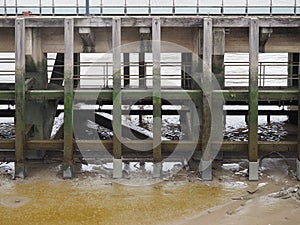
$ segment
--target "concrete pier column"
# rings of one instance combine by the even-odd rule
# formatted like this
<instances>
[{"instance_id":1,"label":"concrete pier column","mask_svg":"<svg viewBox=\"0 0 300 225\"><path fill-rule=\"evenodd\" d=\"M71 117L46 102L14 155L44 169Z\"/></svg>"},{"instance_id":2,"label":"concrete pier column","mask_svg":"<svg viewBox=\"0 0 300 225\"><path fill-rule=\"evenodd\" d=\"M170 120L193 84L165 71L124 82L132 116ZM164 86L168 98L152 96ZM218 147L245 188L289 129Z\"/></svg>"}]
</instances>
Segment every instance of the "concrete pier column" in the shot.
<instances>
[{"instance_id":1,"label":"concrete pier column","mask_svg":"<svg viewBox=\"0 0 300 225\"><path fill-rule=\"evenodd\" d=\"M124 65L123 69L124 77L124 88L130 88L130 53L123 53Z\"/></svg>"},{"instance_id":2,"label":"concrete pier column","mask_svg":"<svg viewBox=\"0 0 300 225\"><path fill-rule=\"evenodd\" d=\"M298 79L297 81L298 76L298 72L300 67L299 63L300 53L288 53L288 78L289 78L288 82L288 86L293 87L297 87L298 85Z\"/></svg>"},{"instance_id":3,"label":"concrete pier column","mask_svg":"<svg viewBox=\"0 0 300 225\"><path fill-rule=\"evenodd\" d=\"M154 162L153 171L153 178L158 178L162 177L162 158L161 139L162 115L161 108L162 104L161 95L161 75L160 77L161 69L160 65L161 43L161 23L160 18L153 18L152 23L152 43L153 65L153 164Z\"/></svg>"},{"instance_id":4,"label":"concrete pier column","mask_svg":"<svg viewBox=\"0 0 300 225\"><path fill-rule=\"evenodd\" d=\"M73 75L74 73L74 88L80 87L80 53L74 53L74 67L73 71L74 69Z\"/></svg>"},{"instance_id":5,"label":"concrete pier column","mask_svg":"<svg viewBox=\"0 0 300 225\"><path fill-rule=\"evenodd\" d=\"M25 149L24 151L25 139L25 21L22 17L15 20L15 50L16 54L15 69L15 103L16 107L15 114L15 128L16 132L15 145L15 177L25 178L26 174Z\"/></svg>"},{"instance_id":6,"label":"concrete pier column","mask_svg":"<svg viewBox=\"0 0 300 225\"><path fill-rule=\"evenodd\" d=\"M146 89L147 87L147 66L145 60L145 53L150 52L151 52L151 46L150 42L151 38L151 32L150 28L144 27L140 28L139 27L140 41L140 47L138 56L138 60L139 70L138 68L139 76L139 88L142 89ZM143 115L139 115L139 124L142 124L143 122ZM139 108L143 109L143 105Z\"/></svg>"},{"instance_id":7,"label":"concrete pier column","mask_svg":"<svg viewBox=\"0 0 300 225\"><path fill-rule=\"evenodd\" d=\"M191 128L191 120L190 111L188 106L190 103L191 102L187 101L180 107L182 107L182 111L179 111L180 120L181 132L184 134L183 139L186 140L190 140L191 138L192 131Z\"/></svg>"},{"instance_id":8,"label":"concrete pier column","mask_svg":"<svg viewBox=\"0 0 300 225\"><path fill-rule=\"evenodd\" d=\"M254 18L250 18L249 37L249 60L250 58L249 65L249 111L248 116L249 114L248 131L248 148L249 170L249 180L254 181L258 180L258 133L257 135L258 129L258 69L259 63L258 65L259 49L259 24L258 19Z\"/></svg>"},{"instance_id":9,"label":"concrete pier column","mask_svg":"<svg viewBox=\"0 0 300 225\"><path fill-rule=\"evenodd\" d=\"M147 87L146 80L147 82L146 74L145 52L149 52L151 51L150 46L150 41L151 37L150 36L151 32L150 28L139 28L140 38L140 44L139 61L139 87L140 89L144 89Z\"/></svg>"},{"instance_id":10,"label":"concrete pier column","mask_svg":"<svg viewBox=\"0 0 300 225\"><path fill-rule=\"evenodd\" d=\"M26 28L26 77L32 80L32 84L27 87L28 90L43 90L47 89L48 84L47 73L47 65L46 56L42 49L42 34L40 28ZM31 135L30 139L35 140L41 140L50 138L53 122L52 114L48 112L49 106L48 101L26 100L25 115L25 120L26 126L33 126L33 131ZM31 159L43 159L45 152L43 151L27 151L26 154L26 158Z\"/></svg>"},{"instance_id":11,"label":"concrete pier column","mask_svg":"<svg viewBox=\"0 0 300 225\"><path fill-rule=\"evenodd\" d=\"M121 124L122 116L122 110L121 87L121 47L120 49L121 43L121 18L114 18L112 21L112 37L113 59L113 123L113 154L114 158L113 163L113 178L122 178L122 128Z\"/></svg>"},{"instance_id":12,"label":"concrete pier column","mask_svg":"<svg viewBox=\"0 0 300 225\"><path fill-rule=\"evenodd\" d=\"M192 87L192 79L191 75L193 74L193 57L197 56L199 54L193 54L190 52L182 52L181 55L181 88L184 89L191 89ZM184 139L190 139L191 135L191 112L186 112L185 110L191 107L191 102L187 101L181 106L184 110L180 112L180 116L181 132L184 133ZM198 58L194 60L198 61Z\"/></svg>"},{"instance_id":13,"label":"concrete pier column","mask_svg":"<svg viewBox=\"0 0 300 225\"><path fill-rule=\"evenodd\" d=\"M297 178L300 182L300 54L298 54L298 66L297 70L298 80L298 123L297 140L297 162L296 160L297 168Z\"/></svg>"},{"instance_id":14,"label":"concrete pier column","mask_svg":"<svg viewBox=\"0 0 300 225\"><path fill-rule=\"evenodd\" d=\"M63 171L63 178L72 178L74 174L73 149L73 100L74 96L73 91L74 80L73 79L74 67L73 62L74 64L74 22L72 18L67 18L64 22L64 82L64 148Z\"/></svg>"},{"instance_id":15,"label":"concrete pier column","mask_svg":"<svg viewBox=\"0 0 300 225\"><path fill-rule=\"evenodd\" d=\"M224 64L225 44L225 28L214 28L213 33L213 52L212 67L212 71L214 75L218 81L221 88L223 88L225 79L224 78L225 68Z\"/></svg>"},{"instance_id":16,"label":"concrete pier column","mask_svg":"<svg viewBox=\"0 0 300 225\"><path fill-rule=\"evenodd\" d=\"M213 31L213 47L212 66L212 70L213 76L217 79L219 86L220 89L224 89L225 85L225 67L224 63L225 47L225 28L214 28ZM214 118L214 124L216 124L217 128L215 129L223 128L223 130L226 124L226 114L223 108L224 105L219 103L217 100L212 99ZM223 157L223 152L219 152L218 156L218 160L219 159Z\"/></svg>"},{"instance_id":17,"label":"concrete pier column","mask_svg":"<svg viewBox=\"0 0 300 225\"><path fill-rule=\"evenodd\" d=\"M192 71L191 78L192 76L191 85L191 89L196 90L201 89L200 84L202 83L203 67L203 29L201 28L194 31L194 39L196 39L196 45L192 55ZM188 104L190 111L187 115L187 119L189 122L188 126L190 131L191 131L190 136L191 140L200 142L202 138L201 139L202 133L201 134L202 122L202 96L199 101L189 101ZM194 160L199 161L201 157L201 147L195 149L192 158ZM195 107L194 109L193 111L193 107Z\"/></svg>"},{"instance_id":18,"label":"concrete pier column","mask_svg":"<svg viewBox=\"0 0 300 225\"><path fill-rule=\"evenodd\" d=\"M191 89L191 83L192 65L192 53L187 52L183 52L182 54L181 52L181 87L184 89Z\"/></svg>"},{"instance_id":19,"label":"concrete pier column","mask_svg":"<svg viewBox=\"0 0 300 225\"><path fill-rule=\"evenodd\" d=\"M212 57L213 45L212 18L205 18L203 24L203 77L202 82L203 80L202 87L203 92L202 99L202 127L201 131L202 149L202 155L200 163L199 168L201 175L202 180L213 180L212 171L211 146L211 144L209 140L210 136L211 128L211 114L210 107L212 100L211 92L212 86Z\"/></svg>"}]
</instances>

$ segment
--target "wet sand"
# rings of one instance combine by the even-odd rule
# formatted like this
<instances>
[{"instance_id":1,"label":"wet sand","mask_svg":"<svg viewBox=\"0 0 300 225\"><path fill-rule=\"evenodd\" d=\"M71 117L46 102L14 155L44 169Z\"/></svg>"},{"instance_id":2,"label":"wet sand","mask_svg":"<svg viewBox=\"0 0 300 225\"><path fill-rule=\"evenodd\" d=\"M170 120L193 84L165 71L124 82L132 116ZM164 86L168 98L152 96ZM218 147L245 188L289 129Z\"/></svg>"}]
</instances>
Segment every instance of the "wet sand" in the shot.
<instances>
[{"instance_id":1,"label":"wet sand","mask_svg":"<svg viewBox=\"0 0 300 225\"><path fill-rule=\"evenodd\" d=\"M132 186L119 184L108 176L89 172L80 173L77 178L70 180L63 180L57 163L53 163L40 165L33 163L29 169L30 176L24 180L12 180L9 175L1 175L0 182L0 212L1 224L166 224L227 224L273 224L297 224L300 219L300 201L294 197L286 199L268 197L271 193L279 191L283 188L294 187L298 184L291 173L285 173L270 167L263 172L259 182L248 182L247 178L232 171L222 169L221 164L214 165L214 180L210 182L200 181L196 173L186 171L182 171L168 179L152 185L142 186ZM143 182L134 178L126 182L133 185ZM252 195L246 191L256 191ZM256 189L258 184L260 188Z\"/></svg>"},{"instance_id":2,"label":"wet sand","mask_svg":"<svg viewBox=\"0 0 300 225\"><path fill-rule=\"evenodd\" d=\"M228 203L211 208L191 217L178 222L172 223L177 225L182 224L197 225L201 224L214 225L234 225L238 224L249 225L264 225L262 224L271 225L295 225L299 224L300 216L300 201L292 198L286 199L272 198L267 195L270 190L265 191L255 196L250 200L233 200L228 202Z\"/></svg>"}]
</instances>

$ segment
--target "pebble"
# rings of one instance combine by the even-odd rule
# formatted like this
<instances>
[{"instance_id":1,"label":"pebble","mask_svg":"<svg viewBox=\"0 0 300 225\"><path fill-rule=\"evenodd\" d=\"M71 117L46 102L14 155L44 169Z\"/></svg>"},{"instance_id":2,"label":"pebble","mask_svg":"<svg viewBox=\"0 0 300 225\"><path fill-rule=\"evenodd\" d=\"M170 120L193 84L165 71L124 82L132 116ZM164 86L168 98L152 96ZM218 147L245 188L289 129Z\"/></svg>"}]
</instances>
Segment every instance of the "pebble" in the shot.
<instances>
[{"instance_id":1,"label":"pebble","mask_svg":"<svg viewBox=\"0 0 300 225\"><path fill-rule=\"evenodd\" d=\"M14 124L10 123L0 123L0 139L14 139L15 137L15 129Z\"/></svg>"},{"instance_id":2,"label":"pebble","mask_svg":"<svg viewBox=\"0 0 300 225\"><path fill-rule=\"evenodd\" d=\"M284 123L282 122L273 122L269 124L263 124L259 125L258 130L259 137L259 141L267 141L274 142L284 140L285 136L289 133L284 129ZM224 133L224 139L230 141L247 141L248 139L248 132L247 125L246 127L236 128L238 129L231 127L226 127L226 131Z\"/></svg>"}]
</instances>

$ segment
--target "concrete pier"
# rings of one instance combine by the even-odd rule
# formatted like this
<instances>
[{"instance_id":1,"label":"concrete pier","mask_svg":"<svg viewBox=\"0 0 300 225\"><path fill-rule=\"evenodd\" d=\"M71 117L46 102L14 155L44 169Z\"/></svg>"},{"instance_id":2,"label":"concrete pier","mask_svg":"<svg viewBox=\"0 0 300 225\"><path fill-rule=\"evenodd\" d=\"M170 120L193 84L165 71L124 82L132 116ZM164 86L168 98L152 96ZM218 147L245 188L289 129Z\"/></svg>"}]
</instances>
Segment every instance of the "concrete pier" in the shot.
<instances>
[{"instance_id":1,"label":"concrete pier","mask_svg":"<svg viewBox=\"0 0 300 225\"><path fill-rule=\"evenodd\" d=\"M218 16L192 15L176 16L85 16L81 17L71 16L30 16L26 17L0 16L0 53L15 52L14 84L0 79L0 105L16 105L14 110L0 110L0 116L8 116L15 117L16 139L0 140L0 156L10 154L16 165L15 176L24 178L27 172L26 167L28 159L42 160L48 150L62 154L62 166L64 178L72 178L74 174L75 155L80 151L102 151L108 153L113 164L113 178L122 178L122 166L125 158L153 162L153 178L161 178L164 160L177 156L176 160L189 159L186 154L190 151L194 152L200 162L199 171L203 180L213 180L212 167L216 151L222 152L223 157L239 156L249 160L249 180L259 180L258 161L263 154L274 151L292 155L297 164L297 176L299 180L300 143L300 116L298 116L298 138L294 140L275 142L259 141L258 132L258 115L271 115L299 115L299 111L279 110L272 112L258 109L262 105L276 106L281 105L299 107L300 89L299 61L300 43L300 17L287 15L283 16ZM74 134L74 111L80 115L80 111L89 109L73 108L75 103L83 103L96 110L111 113L113 139L104 141L78 138ZM259 57L260 52L269 53L289 53L287 85L279 88L275 86L264 87L259 81L261 73ZM231 141L217 141L210 137L215 132L223 132L212 124L212 120L223 127L223 115L227 112L231 115L248 115L248 141L235 142ZM249 62L244 66L248 67L247 86L236 87L226 86L225 53L249 53ZM130 140L130 135L122 134L122 115L153 116L153 139L137 140ZM181 133L186 134L178 140L164 139L162 132L162 120L164 115L179 115ZM62 139L50 139L54 119L60 112L64 112ZM92 75L83 73L86 62L82 62L81 53L93 53L98 61L91 64ZM178 62L162 62L164 53L178 55ZM49 65L46 55L50 53L56 53L54 66ZM135 104L142 106L152 106L145 109L130 109ZM175 74L163 74L172 67L177 69ZM238 110L227 110L224 106L236 105ZM217 105L215 101L224 98L224 105ZM102 60L100 53L106 53L108 61ZM84 82L91 84L92 88L83 86ZM239 110L239 107L246 105L247 109ZM138 62L134 62L133 56L138 57ZM85 123L77 126L84 129ZM176 109L167 109L171 105ZM211 115L220 115L213 119ZM216 89L214 81L219 85ZM220 146L220 150L213 147Z\"/></svg>"}]
</instances>

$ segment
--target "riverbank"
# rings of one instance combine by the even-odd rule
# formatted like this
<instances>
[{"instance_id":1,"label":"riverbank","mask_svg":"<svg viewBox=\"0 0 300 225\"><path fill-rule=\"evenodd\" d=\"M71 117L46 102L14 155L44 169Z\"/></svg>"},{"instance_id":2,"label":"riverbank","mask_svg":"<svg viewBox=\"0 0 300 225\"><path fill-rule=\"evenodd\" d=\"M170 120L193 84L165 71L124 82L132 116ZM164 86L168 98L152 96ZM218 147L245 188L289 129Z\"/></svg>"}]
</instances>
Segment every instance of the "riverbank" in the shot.
<instances>
[{"instance_id":1,"label":"riverbank","mask_svg":"<svg viewBox=\"0 0 300 225\"><path fill-rule=\"evenodd\" d=\"M103 165L107 173L102 170L91 170L83 169L73 180L63 180L61 176L60 165L54 162L42 163L30 163L29 172L30 176L24 180L20 179L13 180L8 169L6 174L1 174L0 185L0 212L1 224L135 224L238 224L296 224L300 217L300 203L296 195L299 186L294 176L294 160L282 159L263 159L261 166L260 181L251 183L247 179L246 162L232 163L214 163L214 181L206 182L200 180L198 174L194 171L181 170L170 177L160 180L153 181L150 173L145 173L143 177L131 176L123 181L111 179L111 170ZM280 197L274 197L273 193L283 190L287 190L292 187L296 191ZM150 179L154 184L146 185ZM134 173L130 169L127 173Z\"/></svg>"}]
</instances>

